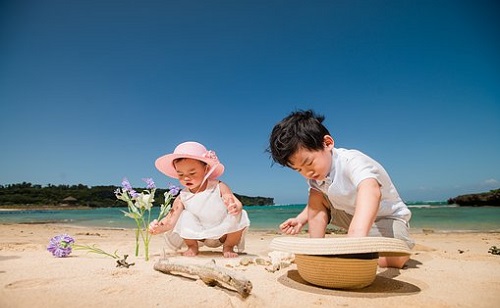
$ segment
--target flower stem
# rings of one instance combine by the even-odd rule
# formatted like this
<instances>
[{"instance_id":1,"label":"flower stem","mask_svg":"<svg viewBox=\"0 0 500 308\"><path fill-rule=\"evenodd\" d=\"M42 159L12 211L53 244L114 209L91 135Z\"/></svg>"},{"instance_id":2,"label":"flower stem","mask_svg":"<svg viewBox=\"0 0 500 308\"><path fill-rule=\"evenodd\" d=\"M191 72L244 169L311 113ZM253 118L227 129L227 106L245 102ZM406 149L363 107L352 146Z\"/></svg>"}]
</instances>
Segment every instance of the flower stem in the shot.
<instances>
[{"instance_id":1,"label":"flower stem","mask_svg":"<svg viewBox=\"0 0 500 308\"><path fill-rule=\"evenodd\" d=\"M147 232L148 225L144 218L144 216L142 216L141 221L143 226L144 227L140 229L140 233L142 241L143 241L144 245L145 260L148 261L149 259L149 245L150 235L148 231Z\"/></svg>"},{"instance_id":2,"label":"flower stem","mask_svg":"<svg viewBox=\"0 0 500 308\"><path fill-rule=\"evenodd\" d=\"M103 250L95 245L95 244L91 246L87 245L83 245L73 244L72 247L76 250L85 250L91 253L94 253L104 255L115 259L119 259L121 257L117 254L116 250L114 254L111 254Z\"/></svg>"},{"instance_id":3,"label":"flower stem","mask_svg":"<svg viewBox=\"0 0 500 308\"><path fill-rule=\"evenodd\" d=\"M136 245L135 250L135 256L137 257L139 253L139 240L140 226L139 222L136 220L137 227L135 231L136 231L135 234Z\"/></svg>"}]
</instances>

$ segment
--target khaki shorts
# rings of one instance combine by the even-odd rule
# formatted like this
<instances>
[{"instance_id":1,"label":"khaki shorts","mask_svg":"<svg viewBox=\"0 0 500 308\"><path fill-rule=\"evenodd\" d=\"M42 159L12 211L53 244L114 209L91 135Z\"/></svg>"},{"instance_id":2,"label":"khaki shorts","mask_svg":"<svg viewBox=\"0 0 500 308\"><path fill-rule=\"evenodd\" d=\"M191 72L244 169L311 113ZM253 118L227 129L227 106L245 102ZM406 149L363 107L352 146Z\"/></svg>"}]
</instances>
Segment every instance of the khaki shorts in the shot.
<instances>
[{"instance_id":1,"label":"khaki shorts","mask_svg":"<svg viewBox=\"0 0 500 308\"><path fill-rule=\"evenodd\" d=\"M413 239L410 237L409 230L409 223L405 222L404 220L392 217L378 217L375 221L369 233L369 236L378 237L387 237L400 239L404 241L411 250L414 247L415 243ZM330 207L331 213L331 219L330 223L333 225L344 228L347 230L352 220L353 216L349 214L344 211L340 210Z\"/></svg>"}]
</instances>

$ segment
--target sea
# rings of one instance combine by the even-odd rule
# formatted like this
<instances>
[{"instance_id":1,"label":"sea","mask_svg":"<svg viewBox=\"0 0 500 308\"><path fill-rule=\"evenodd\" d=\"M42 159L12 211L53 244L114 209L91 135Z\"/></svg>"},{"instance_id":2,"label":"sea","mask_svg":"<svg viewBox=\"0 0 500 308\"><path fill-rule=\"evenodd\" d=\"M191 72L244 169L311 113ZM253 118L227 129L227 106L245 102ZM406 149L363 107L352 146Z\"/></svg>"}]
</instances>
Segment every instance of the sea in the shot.
<instances>
[{"instance_id":1,"label":"sea","mask_svg":"<svg viewBox=\"0 0 500 308\"><path fill-rule=\"evenodd\" d=\"M500 232L500 207L487 206L477 207L461 207L457 205L451 205L440 203L427 203L423 202L408 205L412 213L410 224L412 232L485 232ZM108 207L110 208L81 209L41 210L0 210L0 224L12 224L16 223L37 224L52 223L104 228L136 228L134 220L125 216L122 211L127 208ZM250 230L261 231L278 231L279 224L288 218L295 217L304 208L305 204L292 204L288 205L256 206L245 206L244 208L247 212L251 221ZM157 208L154 207L151 212L151 221L157 214Z\"/></svg>"}]
</instances>

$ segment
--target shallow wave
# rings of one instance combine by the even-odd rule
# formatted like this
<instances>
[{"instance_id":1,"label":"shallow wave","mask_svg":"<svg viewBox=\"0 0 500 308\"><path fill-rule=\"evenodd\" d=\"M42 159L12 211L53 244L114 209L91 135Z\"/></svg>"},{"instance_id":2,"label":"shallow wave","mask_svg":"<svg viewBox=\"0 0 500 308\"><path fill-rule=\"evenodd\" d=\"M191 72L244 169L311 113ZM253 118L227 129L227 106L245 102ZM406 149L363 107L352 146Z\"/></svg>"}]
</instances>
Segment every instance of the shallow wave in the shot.
<instances>
[{"instance_id":1,"label":"shallow wave","mask_svg":"<svg viewBox=\"0 0 500 308\"><path fill-rule=\"evenodd\" d=\"M436 205L424 204L421 204L417 205L407 205L409 209L410 208L427 208L436 209L449 208L453 208L458 207L460 206L455 204L447 205Z\"/></svg>"}]
</instances>

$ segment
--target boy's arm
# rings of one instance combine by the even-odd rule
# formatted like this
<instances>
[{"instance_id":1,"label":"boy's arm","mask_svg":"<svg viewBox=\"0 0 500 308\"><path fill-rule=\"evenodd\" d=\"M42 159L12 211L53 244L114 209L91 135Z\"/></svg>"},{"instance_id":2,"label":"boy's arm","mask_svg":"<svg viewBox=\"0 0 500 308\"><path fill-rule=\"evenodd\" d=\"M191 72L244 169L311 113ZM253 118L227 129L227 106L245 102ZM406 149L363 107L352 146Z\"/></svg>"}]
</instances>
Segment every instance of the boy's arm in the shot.
<instances>
[{"instance_id":1,"label":"boy's arm","mask_svg":"<svg viewBox=\"0 0 500 308\"><path fill-rule=\"evenodd\" d=\"M380 206L381 194L380 184L375 178L368 178L360 182L357 189L357 195L356 199L355 212L348 231L348 236L359 237L367 236L374 222Z\"/></svg>"},{"instance_id":2,"label":"boy's arm","mask_svg":"<svg viewBox=\"0 0 500 308\"><path fill-rule=\"evenodd\" d=\"M315 189L310 189L308 203L307 207L308 211L309 236L313 238L321 238L325 236L326 230L326 226L328 225L330 216L329 211L329 205L327 203L323 194Z\"/></svg>"}]
</instances>

